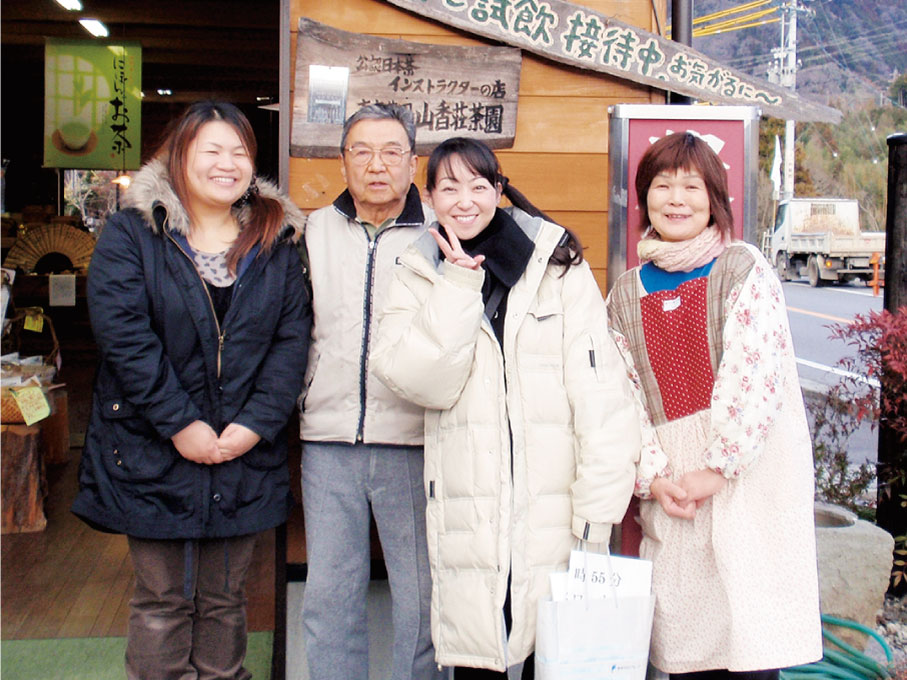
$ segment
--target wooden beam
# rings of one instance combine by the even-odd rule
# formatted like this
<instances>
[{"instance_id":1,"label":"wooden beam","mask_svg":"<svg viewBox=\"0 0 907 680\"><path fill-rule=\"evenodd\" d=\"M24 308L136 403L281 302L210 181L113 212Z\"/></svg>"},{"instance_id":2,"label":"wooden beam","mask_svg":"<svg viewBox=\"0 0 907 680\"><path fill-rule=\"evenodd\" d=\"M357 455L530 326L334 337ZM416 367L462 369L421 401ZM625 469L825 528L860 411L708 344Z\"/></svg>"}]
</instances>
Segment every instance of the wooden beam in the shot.
<instances>
[{"instance_id":1,"label":"wooden beam","mask_svg":"<svg viewBox=\"0 0 907 680\"><path fill-rule=\"evenodd\" d=\"M178 26L198 26L208 28L234 27L238 25L237 17L242 17L242 23L250 29L274 29L278 24L279 0L156 0L152 2L124 2L120 0L91 0L83 13L68 12L49 0L3 0L2 12L4 28L8 22L42 20L76 23L79 17L89 15L102 21L111 28L118 24L122 26L145 25ZM256 10L249 12L251 6Z\"/></svg>"},{"instance_id":2,"label":"wooden beam","mask_svg":"<svg viewBox=\"0 0 907 680\"><path fill-rule=\"evenodd\" d=\"M206 99L212 99L237 103L260 103L258 98L264 96L276 96L277 88L276 80L272 87L261 87L254 89L237 89L223 88L204 90L188 90L174 89L172 95L158 95L155 90L149 88L142 100L143 103L190 103Z\"/></svg>"},{"instance_id":3,"label":"wooden beam","mask_svg":"<svg viewBox=\"0 0 907 680\"><path fill-rule=\"evenodd\" d=\"M247 30L239 28L225 28L215 31L205 28L167 27L150 26L142 28L140 37L133 39L142 44L143 50L151 48L206 50L221 52L225 50L225 43L229 44L229 50L234 53L258 52L272 54L276 60L278 52L278 36L275 30ZM2 37L4 44L28 44L43 45L46 37L82 39L91 39L82 27L71 22L4 22ZM111 40L131 39L128 31L117 31L115 26L111 28Z\"/></svg>"}]
</instances>

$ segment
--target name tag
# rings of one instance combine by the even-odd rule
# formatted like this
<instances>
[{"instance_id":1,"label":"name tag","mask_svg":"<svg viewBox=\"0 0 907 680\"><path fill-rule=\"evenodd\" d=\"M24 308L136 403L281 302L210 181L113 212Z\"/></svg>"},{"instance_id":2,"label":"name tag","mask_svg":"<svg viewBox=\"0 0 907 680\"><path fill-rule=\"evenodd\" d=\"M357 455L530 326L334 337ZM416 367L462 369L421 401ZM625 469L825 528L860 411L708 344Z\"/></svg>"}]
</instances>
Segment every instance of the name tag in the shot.
<instances>
[{"instance_id":1,"label":"name tag","mask_svg":"<svg viewBox=\"0 0 907 680\"><path fill-rule=\"evenodd\" d=\"M669 312L675 310L680 307L681 303L681 297L679 296L676 298L663 300L663 312Z\"/></svg>"}]
</instances>

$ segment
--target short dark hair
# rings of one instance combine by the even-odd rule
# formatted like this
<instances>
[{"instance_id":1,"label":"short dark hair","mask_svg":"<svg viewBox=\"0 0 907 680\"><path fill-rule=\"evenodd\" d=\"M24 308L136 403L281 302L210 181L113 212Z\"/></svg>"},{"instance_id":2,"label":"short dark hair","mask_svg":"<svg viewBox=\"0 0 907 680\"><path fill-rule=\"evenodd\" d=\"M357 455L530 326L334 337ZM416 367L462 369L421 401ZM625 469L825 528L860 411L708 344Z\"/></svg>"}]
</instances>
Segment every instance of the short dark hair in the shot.
<instances>
[{"instance_id":1,"label":"short dark hair","mask_svg":"<svg viewBox=\"0 0 907 680\"><path fill-rule=\"evenodd\" d=\"M449 171L451 160L454 156L459 157L467 167L477 175L485 179L494 187L505 183L497 157L487 145L477 140L461 137L454 137L441 142L432 152L429 158L426 169L426 190L430 192L436 187L439 173L444 170Z\"/></svg>"},{"instance_id":2,"label":"short dark hair","mask_svg":"<svg viewBox=\"0 0 907 680\"><path fill-rule=\"evenodd\" d=\"M643 155L637 169L635 184L641 216L640 228L644 231L651 227L647 206L647 195L652 182L657 175L664 172L675 172L682 169L687 171L694 170L698 171L704 181L709 200L711 216L709 224L714 224L725 239L732 238L734 224L729 200L727 174L720 158L701 138L690 132L679 132L664 137L652 144Z\"/></svg>"},{"instance_id":3,"label":"short dark hair","mask_svg":"<svg viewBox=\"0 0 907 680\"><path fill-rule=\"evenodd\" d=\"M394 120L400 123L406 133L411 151L415 151L416 128L412 112L408 109L398 104L370 104L359 109L349 117L344 123L340 145L341 156L344 151L349 131L357 122L367 119L374 120Z\"/></svg>"}]
</instances>

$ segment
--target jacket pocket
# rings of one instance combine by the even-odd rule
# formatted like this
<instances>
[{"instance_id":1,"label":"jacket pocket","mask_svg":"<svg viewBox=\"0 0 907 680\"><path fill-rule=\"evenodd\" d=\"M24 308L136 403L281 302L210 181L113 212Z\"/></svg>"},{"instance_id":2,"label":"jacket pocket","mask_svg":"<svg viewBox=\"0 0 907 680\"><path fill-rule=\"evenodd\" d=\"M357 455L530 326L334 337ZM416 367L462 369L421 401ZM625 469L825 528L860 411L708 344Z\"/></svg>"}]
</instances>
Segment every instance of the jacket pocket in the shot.
<instances>
[{"instance_id":1,"label":"jacket pocket","mask_svg":"<svg viewBox=\"0 0 907 680\"><path fill-rule=\"evenodd\" d=\"M180 456L170 441L161 439L154 429L132 406L122 399L109 399L100 402L101 415L104 431L101 441L101 457L105 467L113 477L135 481L142 481L160 479L174 466Z\"/></svg>"},{"instance_id":2,"label":"jacket pocket","mask_svg":"<svg viewBox=\"0 0 907 680\"><path fill-rule=\"evenodd\" d=\"M563 307L558 298L549 295L547 298L538 300L528 311L529 315L539 322L562 318L563 314Z\"/></svg>"},{"instance_id":3,"label":"jacket pocket","mask_svg":"<svg viewBox=\"0 0 907 680\"><path fill-rule=\"evenodd\" d=\"M564 321L564 310L558 298L549 297L545 300L540 300L528 310L518 336L518 353L549 354L561 354L563 345Z\"/></svg>"}]
</instances>

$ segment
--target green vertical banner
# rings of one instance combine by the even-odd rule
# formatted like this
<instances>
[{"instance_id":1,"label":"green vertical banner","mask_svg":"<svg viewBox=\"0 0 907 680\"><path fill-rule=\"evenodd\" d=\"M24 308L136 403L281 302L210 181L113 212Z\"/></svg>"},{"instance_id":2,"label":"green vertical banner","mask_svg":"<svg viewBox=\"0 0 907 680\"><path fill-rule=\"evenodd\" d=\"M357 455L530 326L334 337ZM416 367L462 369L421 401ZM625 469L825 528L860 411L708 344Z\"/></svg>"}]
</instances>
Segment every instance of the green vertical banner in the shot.
<instances>
[{"instance_id":1,"label":"green vertical banner","mask_svg":"<svg viewBox=\"0 0 907 680\"><path fill-rule=\"evenodd\" d=\"M44 166L87 169L138 169L141 159L141 45L137 42L107 42L48 39L45 48L45 93Z\"/></svg>"}]
</instances>

